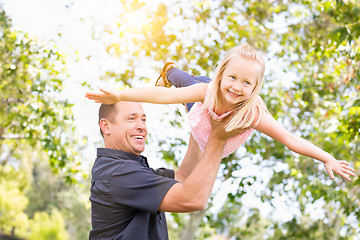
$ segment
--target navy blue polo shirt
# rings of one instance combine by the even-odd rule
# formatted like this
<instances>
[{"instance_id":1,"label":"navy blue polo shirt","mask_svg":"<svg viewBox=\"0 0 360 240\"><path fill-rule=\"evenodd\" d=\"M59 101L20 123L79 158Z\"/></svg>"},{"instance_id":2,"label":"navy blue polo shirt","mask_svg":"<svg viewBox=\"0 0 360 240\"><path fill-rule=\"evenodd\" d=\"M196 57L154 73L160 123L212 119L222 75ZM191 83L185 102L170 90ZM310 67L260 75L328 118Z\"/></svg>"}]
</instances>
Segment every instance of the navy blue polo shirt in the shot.
<instances>
[{"instance_id":1,"label":"navy blue polo shirt","mask_svg":"<svg viewBox=\"0 0 360 240\"><path fill-rule=\"evenodd\" d=\"M113 149L105 148L99 148L97 151L97 156L92 169L91 194L90 198L91 204L91 211L92 229L90 233L89 239L106 239L145 240L149 239L158 240L168 239L168 233L166 221L164 213L157 210L162 200L170 188L177 182L174 178L174 172L171 170L161 170L159 175L149 166L145 157ZM161 175L169 175L171 177L161 176Z\"/></svg>"}]
</instances>

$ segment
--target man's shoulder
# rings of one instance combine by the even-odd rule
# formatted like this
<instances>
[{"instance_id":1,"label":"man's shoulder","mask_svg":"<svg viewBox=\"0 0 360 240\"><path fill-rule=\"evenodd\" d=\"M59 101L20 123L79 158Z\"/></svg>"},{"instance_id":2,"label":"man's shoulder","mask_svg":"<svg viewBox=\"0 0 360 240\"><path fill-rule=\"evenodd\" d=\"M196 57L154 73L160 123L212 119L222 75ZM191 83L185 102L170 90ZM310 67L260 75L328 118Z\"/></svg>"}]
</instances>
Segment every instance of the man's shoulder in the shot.
<instances>
[{"instance_id":1,"label":"man's shoulder","mask_svg":"<svg viewBox=\"0 0 360 240\"><path fill-rule=\"evenodd\" d=\"M104 156L106 157L98 157L95 161L92 170L93 179L95 177L101 177L101 176L109 178L110 177L114 174L120 174L120 173L124 174L137 171L141 172L145 171L147 172L149 171L154 172L149 168L145 166L144 166L139 162L134 160L126 159L115 159L108 157Z\"/></svg>"}]
</instances>

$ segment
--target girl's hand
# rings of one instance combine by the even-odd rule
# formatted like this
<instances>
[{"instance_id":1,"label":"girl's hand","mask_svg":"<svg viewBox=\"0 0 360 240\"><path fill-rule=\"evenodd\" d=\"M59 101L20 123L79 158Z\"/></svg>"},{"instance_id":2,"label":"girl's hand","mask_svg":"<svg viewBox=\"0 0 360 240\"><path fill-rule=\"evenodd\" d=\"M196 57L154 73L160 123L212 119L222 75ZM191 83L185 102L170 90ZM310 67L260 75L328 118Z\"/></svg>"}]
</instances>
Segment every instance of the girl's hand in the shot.
<instances>
[{"instance_id":1,"label":"girl's hand","mask_svg":"<svg viewBox=\"0 0 360 240\"><path fill-rule=\"evenodd\" d=\"M105 89L100 88L100 91L102 92L89 92L84 96L91 100L95 100L96 103L111 104L113 104L120 101L120 91L105 90Z\"/></svg>"},{"instance_id":2,"label":"girl's hand","mask_svg":"<svg viewBox=\"0 0 360 240\"><path fill-rule=\"evenodd\" d=\"M349 181L351 181L351 180L348 175L353 176L355 176L354 171L355 170L348 165L350 164L343 160L332 160L325 163L324 163L326 171L327 171L331 179L334 179L335 177L333 173L334 172L341 176L345 179Z\"/></svg>"}]
</instances>

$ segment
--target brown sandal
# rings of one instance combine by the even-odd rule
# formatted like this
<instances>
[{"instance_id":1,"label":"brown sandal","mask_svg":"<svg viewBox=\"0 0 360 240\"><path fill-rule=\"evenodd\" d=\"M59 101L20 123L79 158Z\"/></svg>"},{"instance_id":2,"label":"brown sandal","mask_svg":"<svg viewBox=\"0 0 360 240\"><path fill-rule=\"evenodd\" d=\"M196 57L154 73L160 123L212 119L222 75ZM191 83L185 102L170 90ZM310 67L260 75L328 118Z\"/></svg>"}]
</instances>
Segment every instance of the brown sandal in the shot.
<instances>
[{"instance_id":1,"label":"brown sandal","mask_svg":"<svg viewBox=\"0 0 360 240\"><path fill-rule=\"evenodd\" d=\"M170 88L173 85L166 79L166 75L169 70L174 67L176 67L175 63L170 61L171 62L166 62L162 70L161 71L160 75L157 80L155 84L155 86L166 87Z\"/></svg>"}]
</instances>

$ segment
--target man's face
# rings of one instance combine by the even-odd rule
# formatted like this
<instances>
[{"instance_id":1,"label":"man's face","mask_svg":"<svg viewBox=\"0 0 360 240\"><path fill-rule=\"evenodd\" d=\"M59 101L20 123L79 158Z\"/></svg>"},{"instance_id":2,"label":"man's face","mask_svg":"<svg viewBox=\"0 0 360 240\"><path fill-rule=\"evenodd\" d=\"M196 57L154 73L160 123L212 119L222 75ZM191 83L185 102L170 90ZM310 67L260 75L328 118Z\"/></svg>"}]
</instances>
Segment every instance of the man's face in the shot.
<instances>
[{"instance_id":1,"label":"man's face","mask_svg":"<svg viewBox=\"0 0 360 240\"><path fill-rule=\"evenodd\" d=\"M147 133L146 120L146 116L140 103L132 102L120 102L116 104L116 114L114 117L112 122L108 121L109 130L109 134L107 136L105 144L110 148L120 150L137 155L139 155L144 151Z\"/></svg>"}]
</instances>

